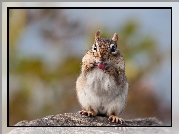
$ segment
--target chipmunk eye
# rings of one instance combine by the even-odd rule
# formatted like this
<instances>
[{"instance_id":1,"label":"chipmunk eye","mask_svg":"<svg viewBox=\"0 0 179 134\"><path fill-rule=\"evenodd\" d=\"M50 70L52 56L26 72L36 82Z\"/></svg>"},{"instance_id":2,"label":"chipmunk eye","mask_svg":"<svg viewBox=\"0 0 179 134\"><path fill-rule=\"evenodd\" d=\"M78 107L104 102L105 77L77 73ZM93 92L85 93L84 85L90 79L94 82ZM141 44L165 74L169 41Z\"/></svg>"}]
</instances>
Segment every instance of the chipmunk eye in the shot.
<instances>
[{"instance_id":1,"label":"chipmunk eye","mask_svg":"<svg viewBox=\"0 0 179 134\"><path fill-rule=\"evenodd\" d=\"M97 46L95 44L92 49L94 53L95 52L97 51Z\"/></svg>"},{"instance_id":2,"label":"chipmunk eye","mask_svg":"<svg viewBox=\"0 0 179 134\"><path fill-rule=\"evenodd\" d=\"M95 45L94 50L97 50L97 47Z\"/></svg>"},{"instance_id":3,"label":"chipmunk eye","mask_svg":"<svg viewBox=\"0 0 179 134\"><path fill-rule=\"evenodd\" d=\"M112 44L110 45L111 51L111 52L115 52L116 48L115 48L114 44Z\"/></svg>"},{"instance_id":4,"label":"chipmunk eye","mask_svg":"<svg viewBox=\"0 0 179 134\"><path fill-rule=\"evenodd\" d=\"M117 50L116 52L116 46L113 44L111 44L110 47L112 54L116 54Z\"/></svg>"},{"instance_id":5,"label":"chipmunk eye","mask_svg":"<svg viewBox=\"0 0 179 134\"><path fill-rule=\"evenodd\" d=\"M116 47L112 46L111 51L114 52L115 52L115 48Z\"/></svg>"}]
</instances>

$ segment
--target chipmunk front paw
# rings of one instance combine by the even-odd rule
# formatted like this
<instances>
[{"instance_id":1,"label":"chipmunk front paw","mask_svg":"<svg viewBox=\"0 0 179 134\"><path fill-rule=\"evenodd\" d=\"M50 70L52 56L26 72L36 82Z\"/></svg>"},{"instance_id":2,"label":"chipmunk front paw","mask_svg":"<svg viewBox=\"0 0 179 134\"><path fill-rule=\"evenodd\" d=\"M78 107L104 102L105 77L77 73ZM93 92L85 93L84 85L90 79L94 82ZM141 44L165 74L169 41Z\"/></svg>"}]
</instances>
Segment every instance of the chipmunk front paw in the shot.
<instances>
[{"instance_id":1,"label":"chipmunk front paw","mask_svg":"<svg viewBox=\"0 0 179 134\"><path fill-rule=\"evenodd\" d=\"M78 112L80 113L80 114L88 116L96 116L97 114L97 113L93 111L88 111L82 110Z\"/></svg>"},{"instance_id":2,"label":"chipmunk front paw","mask_svg":"<svg viewBox=\"0 0 179 134\"><path fill-rule=\"evenodd\" d=\"M124 123L124 120L123 119L118 117L114 115L110 115L108 119L108 120L112 120L112 122L116 122L116 123L120 122L120 124Z\"/></svg>"},{"instance_id":3,"label":"chipmunk front paw","mask_svg":"<svg viewBox=\"0 0 179 134\"><path fill-rule=\"evenodd\" d=\"M89 62L88 65L89 68L94 68L95 64L94 62Z\"/></svg>"},{"instance_id":4,"label":"chipmunk front paw","mask_svg":"<svg viewBox=\"0 0 179 134\"><path fill-rule=\"evenodd\" d=\"M88 71L95 67L95 63L91 61L87 61L89 62L84 62L82 68L85 70L83 71Z\"/></svg>"}]
</instances>

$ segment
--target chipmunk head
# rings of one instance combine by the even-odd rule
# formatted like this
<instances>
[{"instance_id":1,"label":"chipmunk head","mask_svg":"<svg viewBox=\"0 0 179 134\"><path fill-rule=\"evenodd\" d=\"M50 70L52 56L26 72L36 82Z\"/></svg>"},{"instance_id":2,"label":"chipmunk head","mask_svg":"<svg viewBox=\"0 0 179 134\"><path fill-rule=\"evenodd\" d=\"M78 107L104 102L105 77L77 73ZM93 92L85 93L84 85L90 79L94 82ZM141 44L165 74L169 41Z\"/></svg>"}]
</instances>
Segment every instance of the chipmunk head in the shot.
<instances>
[{"instance_id":1,"label":"chipmunk head","mask_svg":"<svg viewBox=\"0 0 179 134\"><path fill-rule=\"evenodd\" d=\"M93 56L94 56L96 60L96 64L97 63L99 68L103 70L104 70L105 66L109 61L109 57L114 56L116 56L119 52L118 48L117 47L118 34L116 32L113 36L112 39L110 39L100 38L100 31L97 31L95 35L95 41L92 47Z\"/></svg>"}]
</instances>

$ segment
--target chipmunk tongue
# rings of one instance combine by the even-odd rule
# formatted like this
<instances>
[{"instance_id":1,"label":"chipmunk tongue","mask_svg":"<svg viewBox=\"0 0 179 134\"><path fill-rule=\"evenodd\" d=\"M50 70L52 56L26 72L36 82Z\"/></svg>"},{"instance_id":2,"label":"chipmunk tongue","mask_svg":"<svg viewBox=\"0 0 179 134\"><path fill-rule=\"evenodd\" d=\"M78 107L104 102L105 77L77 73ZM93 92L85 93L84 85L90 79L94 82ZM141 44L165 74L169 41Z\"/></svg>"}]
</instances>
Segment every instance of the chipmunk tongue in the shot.
<instances>
[{"instance_id":1,"label":"chipmunk tongue","mask_svg":"<svg viewBox=\"0 0 179 134\"><path fill-rule=\"evenodd\" d=\"M104 70L105 68L105 64L103 63L99 63L98 66L98 68Z\"/></svg>"}]
</instances>

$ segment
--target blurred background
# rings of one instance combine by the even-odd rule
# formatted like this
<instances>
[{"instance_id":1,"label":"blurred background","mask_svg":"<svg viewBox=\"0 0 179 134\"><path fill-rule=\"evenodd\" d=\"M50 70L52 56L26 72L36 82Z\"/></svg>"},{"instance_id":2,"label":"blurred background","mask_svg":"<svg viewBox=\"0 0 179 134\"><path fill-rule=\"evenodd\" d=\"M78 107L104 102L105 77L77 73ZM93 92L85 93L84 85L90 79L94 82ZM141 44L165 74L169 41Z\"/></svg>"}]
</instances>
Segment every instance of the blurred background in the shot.
<instances>
[{"instance_id":1,"label":"blurred background","mask_svg":"<svg viewBox=\"0 0 179 134\"><path fill-rule=\"evenodd\" d=\"M128 100L126 108L120 117L125 119L140 118L156 117L167 126L171 125L171 9L81 9L11 9L9 13L9 126L13 125L22 120L31 120L43 117L49 115L54 115L67 112L76 112L81 109L77 101L75 93L75 81L80 73L81 59L94 42L94 35L97 30L101 30L101 37L106 38L112 38L114 33L118 33L119 37L118 44L120 50L125 60L126 70L126 74L129 82L130 88Z\"/></svg>"}]
</instances>

